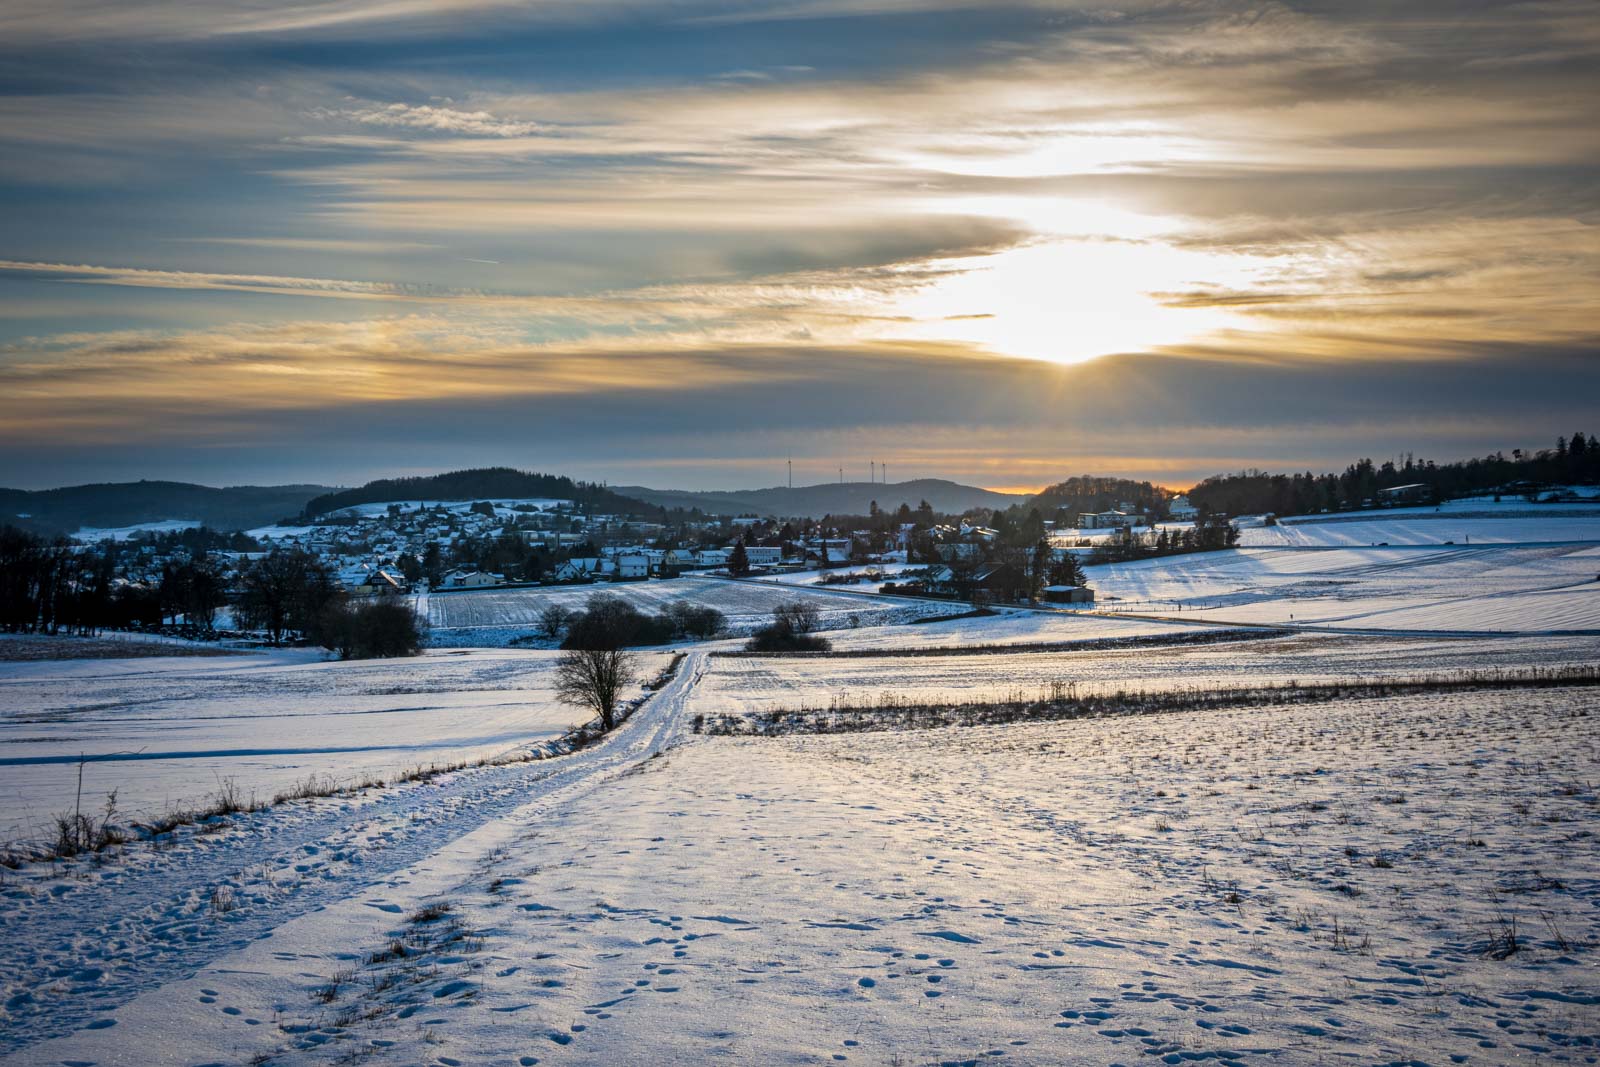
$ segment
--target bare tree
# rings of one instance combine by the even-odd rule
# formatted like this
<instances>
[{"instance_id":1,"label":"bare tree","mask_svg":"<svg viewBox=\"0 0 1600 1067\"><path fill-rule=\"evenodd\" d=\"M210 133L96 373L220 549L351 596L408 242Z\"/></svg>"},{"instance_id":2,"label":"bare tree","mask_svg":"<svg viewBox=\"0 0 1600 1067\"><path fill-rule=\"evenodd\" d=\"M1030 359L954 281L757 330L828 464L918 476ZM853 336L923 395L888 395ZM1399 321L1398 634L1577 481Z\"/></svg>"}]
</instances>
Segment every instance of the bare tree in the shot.
<instances>
[{"instance_id":1,"label":"bare tree","mask_svg":"<svg viewBox=\"0 0 1600 1067\"><path fill-rule=\"evenodd\" d=\"M637 678L636 657L624 649L575 649L564 652L556 665L556 693L563 702L590 709L600 716L604 730L614 729L616 708L623 690Z\"/></svg>"},{"instance_id":2,"label":"bare tree","mask_svg":"<svg viewBox=\"0 0 1600 1067\"><path fill-rule=\"evenodd\" d=\"M570 623L573 613L569 608L557 602L552 602L545 605L538 614L538 630L542 636L552 640L560 636Z\"/></svg>"}]
</instances>

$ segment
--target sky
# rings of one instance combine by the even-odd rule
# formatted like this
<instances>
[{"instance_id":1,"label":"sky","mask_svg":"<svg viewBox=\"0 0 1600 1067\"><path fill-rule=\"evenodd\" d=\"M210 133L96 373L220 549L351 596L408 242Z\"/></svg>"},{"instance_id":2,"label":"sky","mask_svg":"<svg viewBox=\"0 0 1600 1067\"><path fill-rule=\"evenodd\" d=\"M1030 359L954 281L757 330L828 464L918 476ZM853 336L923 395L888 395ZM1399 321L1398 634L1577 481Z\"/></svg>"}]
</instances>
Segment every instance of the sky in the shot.
<instances>
[{"instance_id":1,"label":"sky","mask_svg":"<svg viewBox=\"0 0 1600 1067\"><path fill-rule=\"evenodd\" d=\"M939 476L996 488L1035 488L1077 474L1132 476L1180 488L1221 471L1331 469L1408 452L1439 459L1551 446L1559 434L1600 429L1600 9L1590 0L1253 3L900 0L10 0L0 8L0 485L22 488L149 477L222 484L327 483L499 464L622 484L715 489L782 484L866 477L877 461L897 480Z\"/></svg>"}]
</instances>

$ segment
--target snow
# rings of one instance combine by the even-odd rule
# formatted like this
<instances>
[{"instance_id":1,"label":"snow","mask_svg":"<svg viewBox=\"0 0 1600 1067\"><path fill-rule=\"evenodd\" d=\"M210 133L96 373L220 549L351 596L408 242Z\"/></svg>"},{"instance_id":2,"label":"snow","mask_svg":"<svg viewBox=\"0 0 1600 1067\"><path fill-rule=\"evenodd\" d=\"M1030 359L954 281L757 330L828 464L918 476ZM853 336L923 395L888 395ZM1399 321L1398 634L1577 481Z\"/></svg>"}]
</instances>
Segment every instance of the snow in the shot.
<instances>
[{"instance_id":1,"label":"snow","mask_svg":"<svg viewBox=\"0 0 1600 1067\"><path fill-rule=\"evenodd\" d=\"M1600 546L1591 541L1565 544L1455 545L1301 549L1259 547L1175 556L1087 568L1101 611L1148 612L1230 623L1313 624L1353 629L1501 632L1600 631Z\"/></svg>"},{"instance_id":2,"label":"snow","mask_svg":"<svg viewBox=\"0 0 1600 1067\"><path fill-rule=\"evenodd\" d=\"M412 660L321 662L321 653L300 651L224 657L0 663L0 841L39 839L55 813L74 810L79 754L96 757L83 767L84 808L97 809L112 789L128 815L142 819L199 804L231 778L245 796L265 800L311 775L330 776L343 785L421 765L495 756L559 734L588 716L555 701L551 676L553 652L498 650L455 654L437 652ZM667 657L651 655L646 669L658 670Z\"/></svg>"},{"instance_id":3,"label":"snow","mask_svg":"<svg viewBox=\"0 0 1600 1067\"><path fill-rule=\"evenodd\" d=\"M688 600L722 610L733 634L746 634L770 620L772 609L781 603L804 599L818 605L822 627L833 630L947 612L949 607L928 602L861 596L842 591L806 588L802 597L794 589L761 582L687 576L668 580L562 586L523 587L429 594L417 602L434 629L434 639L452 644L498 644L530 633L537 624L540 612L552 602L577 611L595 594L620 596L645 613L656 613L673 601Z\"/></svg>"},{"instance_id":4,"label":"snow","mask_svg":"<svg viewBox=\"0 0 1600 1067\"><path fill-rule=\"evenodd\" d=\"M1017 726L762 741L693 738L682 721L694 706L699 663L612 739L561 767L496 768L393 797L309 810L277 840L223 834L206 866L180 849L152 868L107 866L53 894L13 888L9 906L29 918L5 944L11 1063L369 1062L379 1064L1136 1062L1585 1062L1600 1041L1591 953L1600 929L1594 882L1600 845L1591 833L1600 747L1573 723L1595 703L1585 690L1467 694ZM1515 920L1517 953L1493 959L1493 940ZM220 885L239 903L222 914L204 903ZM423 902L449 905L440 919L412 921ZM61 943L62 913L71 914L83 941ZM171 887L189 887L181 907L162 902ZM398 938L404 957L374 958Z\"/></svg>"},{"instance_id":5,"label":"snow","mask_svg":"<svg viewBox=\"0 0 1600 1067\"><path fill-rule=\"evenodd\" d=\"M1093 648L1081 651L959 653L833 657L740 656L715 658L696 700L696 710L709 716L802 707L826 708L832 704L871 704L888 695L919 703L946 700L1032 700L1056 683L1076 686L1081 693L1123 690L1169 690L1195 686L1279 684L1343 678L1408 677L1444 671L1514 669L1557 663L1600 662L1600 648L1588 637L1531 637L1483 639L1410 638L1299 633L1275 638L1160 647Z\"/></svg>"},{"instance_id":6,"label":"snow","mask_svg":"<svg viewBox=\"0 0 1600 1067\"><path fill-rule=\"evenodd\" d=\"M893 625L879 625L828 635L835 650L892 650L898 648L958 648L976 646L1045 645L1073 642L1099 642L1132 638L1191 635L1195 628L1159 620L1133 619L1071 611L1045 611L998 609L995 615ZM944 603L944 614L964 614L970 609L963 602Z\"/></svg>"},{"instance_id":7,"label":"snow","mask_svg":"<svg viewBox=\"0 0 1600 1067\"><path fill-rule=\"evenodd\" d=\"M1592 505L1533 505L1523 502L1451 501L1438 508L1401 508L1283 519L1273 526L1241 524L1241 545L1253 547L1321 547L1377 545L1418 545L1562 542L1600 540L1600 509Z\"/></svg>"},{"instance_id":8,"label":"snow","mask_svg":"<svg viewBox=\"0 0 1600 1067\"><path fill-rule=\"evenodd\" d=\"M168 519L112 528L84 527L79 529L72 534L72 539L85 544L98 543L107 539L119 542L126 541L140 534L149 533L160 534L171 533L199 527L203 524L199 520L187 519Z\"/></svg>"},{"instance_id":9,"label":"snow","mask_svg":"<svg viewBox=\"0 0 1600 1067\"><path fill-rule=\"evenodd\" d=\"M847 565L826 570L795 571L754 576L753 580L769 582L788 586L868 592L878 592L883 584L883 580L865 580L853 583L830 586L823 583L823 579L848 574L866 574L872 571L882 576L884 580L893 581L899 576L908 572L919 573L926 570L928 565L924 563L890 563Z\"/></svg>"},{"instance_id":10,"label":"snow","mask_svg":"<svg viewBox=\"0 0 1600 1067\"><path fill-rule=\"evenodd\" d=\"M75 860L0 868L0 1056L5 1064L372 1064L784 1063L1592 1063L1600 1053L1600 837L1592 833L1600 803L1600 688L1531 687L1073 721L764 739L705 736L702 719L843 702L1030 699L1059 684L1087 694L1599 665L1600 536L1569 543L1531 535L1554 518L1505 516L1522 531L1504 543L1250 547L1091 569L1101 600L1092 611L1028 611L910 624L967 606L813 588L839 655L737 656L738 638L684 647L676 675L613 734L566 756L479 767L232 816ZM23 835L72 802L79 752L141 756L85 764L86 808L114 787L125 810L155 811L201 799L227 777L264 796L315 773L350 783L415 765L529 752L580 716L553 700L550 651L476 648L395 661L340 663L300 650L217 657L0 661L0 819ZM696 578L665 582L435 594L417 602L453 639L491 641L527 630L541 605L615 592L651 611L678 597L712 604L746 627L798 592L792 585ZM650 651L647 674L674 657Z\"/></svg>"}]
</instances>

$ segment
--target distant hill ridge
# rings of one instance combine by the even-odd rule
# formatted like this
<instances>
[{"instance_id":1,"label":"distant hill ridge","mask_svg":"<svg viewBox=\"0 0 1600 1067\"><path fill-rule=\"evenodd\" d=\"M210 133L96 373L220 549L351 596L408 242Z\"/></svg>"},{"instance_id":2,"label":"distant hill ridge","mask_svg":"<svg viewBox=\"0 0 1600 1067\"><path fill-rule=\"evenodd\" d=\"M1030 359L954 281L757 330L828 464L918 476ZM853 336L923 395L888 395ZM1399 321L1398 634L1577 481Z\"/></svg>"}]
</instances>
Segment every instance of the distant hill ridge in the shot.
<instances>
[{"instance_id":1,"label":"distant hill ridge","mask_svg":"<svg viewBox=\"0 0 1600 1067\"><path fill-rule=\"evenodd\" d=\"M461 501L498 498L544 498L574 501L602 513L633 515L653 513L660 509L600 485L575 481L569 477L522 471L503 466L452 471L434 475L375 480L357 488L327 492L305 502L304 517L312 518L361 504L426 500Z\"/></svg>"},{"instance_id":2,"label":"distant hill ridge","mask_svg":"<svg viewBox=\"0 0 1600 1067\"><path fill-rule=\"evenodd\" d=\"M84 527L117 528L174 519L189 519L220 530L246 529L271 523L282 517L299 513L307 501L330 490L324 485L304 485L212 487L189 483L144 480L136 482L91 484L43 490L0 489L0 522L18 523L46 533L69 533Z\"/></svg>"},{"instance_id":3,"label":"distant hill ridge","mask_svg":"<svg viewBox=\"0 0 1600 1067\"><path fill-rule=\"evenodd\" d=\"M941 479L922 479L896 483L852 482L730 491L659 490L640 486L618 486L616 492L667 508L698 509L707 515L729 515L754 514L763 516L820 518L825 515L866 514L874 500L882 510L893 511L904 503L915 509L924 500L941 513L959 513L974 508L1008 508L1027 499L1024 495L1002 493Z\"/></svg>"}]
</instances>

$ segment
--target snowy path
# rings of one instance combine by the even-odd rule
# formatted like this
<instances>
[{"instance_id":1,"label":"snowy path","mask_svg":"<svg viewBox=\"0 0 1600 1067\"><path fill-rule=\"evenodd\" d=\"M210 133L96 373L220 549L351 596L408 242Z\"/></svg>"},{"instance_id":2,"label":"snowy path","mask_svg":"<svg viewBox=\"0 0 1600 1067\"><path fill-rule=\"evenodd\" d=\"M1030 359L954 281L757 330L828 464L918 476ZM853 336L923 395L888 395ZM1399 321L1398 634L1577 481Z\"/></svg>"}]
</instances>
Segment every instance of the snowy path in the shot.
<instances>
[{"instance_id":1,"label":"snowy path","mask_svg":"<svg viewBox=\"0 0 1600 1067\"><path fill-rule=\"evenodd\" d=\"M292 814L283 809L242 819L240 830L165 852L136 849L128 859L39 887L11 882L1 891L10 900L0 914L0 1024L0 1054L17 1052L45 1039L109 1023L99 1016L150 990L185 977L302 916L365 891L387 875L410 867L492 821L568 800L668 748L683 731L687 698L705 669L704 653L689 653L675 678L603 742L567 758L454 773L420 785L309 805Z\"/></svg>"}]
</instances>

